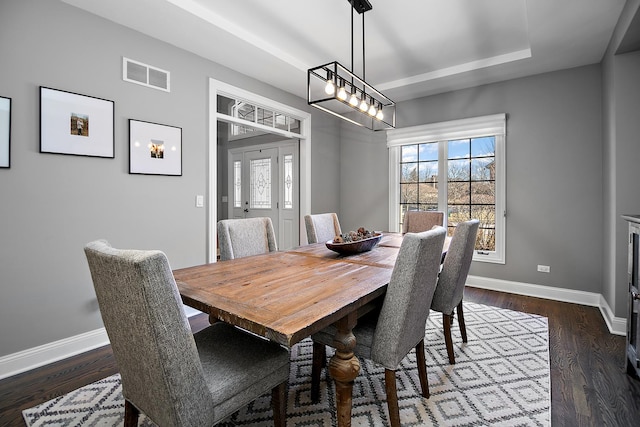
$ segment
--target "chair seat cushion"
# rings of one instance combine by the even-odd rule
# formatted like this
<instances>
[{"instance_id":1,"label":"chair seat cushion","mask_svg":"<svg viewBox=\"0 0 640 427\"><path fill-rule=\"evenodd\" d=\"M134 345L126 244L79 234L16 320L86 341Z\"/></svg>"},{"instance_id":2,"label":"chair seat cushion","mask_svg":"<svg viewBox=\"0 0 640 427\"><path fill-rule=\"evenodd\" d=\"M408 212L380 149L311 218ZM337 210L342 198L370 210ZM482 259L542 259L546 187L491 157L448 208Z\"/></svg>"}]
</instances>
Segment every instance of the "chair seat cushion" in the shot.
<instances>
[{"instance_id":1,"label":"chair seat cushion","mask_svg":"<svg viewBox=\"0 0 640 427\"><path fill-rule=\"evenodd\" d=\"M290 355L288 350L279 345L223 322L218 322L193 335L195 340L209 390L213 401L216 407L216 422L231 414L239 407L254 400L256 396L270 391L277 385L288 380Z\"/></svg>"}]
</instances>

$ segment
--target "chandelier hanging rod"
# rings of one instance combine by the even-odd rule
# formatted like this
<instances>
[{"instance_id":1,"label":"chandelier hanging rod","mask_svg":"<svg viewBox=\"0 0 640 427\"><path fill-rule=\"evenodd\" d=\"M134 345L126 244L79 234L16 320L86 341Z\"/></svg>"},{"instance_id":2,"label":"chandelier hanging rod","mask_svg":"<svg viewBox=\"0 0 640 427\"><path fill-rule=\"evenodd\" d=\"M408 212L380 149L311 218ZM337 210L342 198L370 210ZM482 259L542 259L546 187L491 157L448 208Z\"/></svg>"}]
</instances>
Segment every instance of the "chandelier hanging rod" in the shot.
<instances>
[{"instance_id":1,"label":"chandelier hanging rod","mask_svg":"<svg viewBox=\"0 0 640 427\"><path fill-rule=\"evenodd\" d=\"M382 130L395 127L395 103L365 81L366 71L365 31L364 12L373 9L368 0L347 0L352 7L351 16L351 69L347 69L336 61L330 62L308 70L308 104L355 124L374 130ZM354 10L362 15L362 77L358 77L354 71Z\"/></svg>"}]
</instances>

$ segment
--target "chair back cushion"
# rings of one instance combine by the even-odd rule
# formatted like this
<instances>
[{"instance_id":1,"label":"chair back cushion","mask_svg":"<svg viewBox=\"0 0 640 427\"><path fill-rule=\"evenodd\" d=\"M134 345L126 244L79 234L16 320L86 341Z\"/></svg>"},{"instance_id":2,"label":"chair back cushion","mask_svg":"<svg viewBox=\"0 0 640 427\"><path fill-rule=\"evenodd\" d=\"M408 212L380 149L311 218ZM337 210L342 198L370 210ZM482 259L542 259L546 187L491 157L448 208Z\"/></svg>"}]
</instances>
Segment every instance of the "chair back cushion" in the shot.
<instances>
[{"instance_id":1,"label":"chair back cushion","mask_svg":"<svg viewBox=\"0 0 640 427\"><path fill-rule=\"evenodd\" d=\"M477 234L480 222L476 219L460 223L457 225L451 240L438 281L431 308L439 312L446 314L452 314L454 309L462 300L464 292L464 288L473 256Z\"/></svg>"},{"instance_id":2,"label":"chair back cushion","mask_svg":"<svg viewBox=\"0 0 640 427\"><path fill-rule=\"evenodd\" d=\"M160 251L121 250L113 248L105 241L93 241L84 247L101 314L121 376L124 397L160 425L212 425L213 400L203 377L203 370L189 323L183 310L181 299L166 256Z\"/></svg>"},{"instance_id":3,"label":"chair back cushion","mask_svg":"<svg viewBox=\"0 0 640 427\"><path fill-rule=\"evenodd\" d=\"M277 251L277 247L274 229L270 218L266 217L260 217L258 218L234 219L220 220L217 225L220 253L220 260L226 260L244 257Z\"/></svg>"},{"instance_id":4,"label":"chair back cushion","mask_svg":"<svg viewBox=\"0 0 640 427\"><path fill-rule=\"evenodd\" d=\"M412 232L416 233L429 230L436 226L443 226L444 213L440 211L406 211L403 218L402 233Z\"/></svg>"},{"instance_id":5,"label":"chair back cushion","mask_svg":"<svg viewBox=\"0 0 640 427\"><path fill-rule=\"evenodd\" d=\"M405 235L395 264L375 330L371 353L372 360L383 365L385 368L395 370L403 358L424 338L426 323L437 279L446 232L443 227L437 227L432 230L416 234L410 233Z\"/></svg>"},{"instance_id":6,"label":"chair back cushion","mask_svg":"<svg viewBox=\"0 0 640 427\"><path fill-rule=\"evenodd\" d=\"M305 223L308 243L314 243L325 242L331 240L336 236L341 234L341 228L338 219L337 214L333 213L325 213L323 214L305 215Z\"/></svg>"}]
</instances>

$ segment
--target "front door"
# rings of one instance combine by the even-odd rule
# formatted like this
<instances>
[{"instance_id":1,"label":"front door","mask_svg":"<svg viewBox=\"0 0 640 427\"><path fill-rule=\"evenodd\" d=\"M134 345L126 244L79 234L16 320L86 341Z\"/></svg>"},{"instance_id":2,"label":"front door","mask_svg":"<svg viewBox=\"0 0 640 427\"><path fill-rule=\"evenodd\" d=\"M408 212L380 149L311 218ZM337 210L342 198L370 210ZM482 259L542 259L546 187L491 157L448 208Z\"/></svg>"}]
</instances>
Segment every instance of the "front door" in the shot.
<instances>
[{"instance_id":1,"label":"front door","mask_svg":"<svg viewBox=\"0 0 640 427\"><path fill-rule=\"evenodd\" d=\"M229 205L229 218L240 218L269 217L272 221L279 249L284 250L298 245L299 239L298 165L297 144L293 144L289 141L280 144L263 148L250 147L229 150L229 193L231 197Z\"/></svg>"}]
</instances>

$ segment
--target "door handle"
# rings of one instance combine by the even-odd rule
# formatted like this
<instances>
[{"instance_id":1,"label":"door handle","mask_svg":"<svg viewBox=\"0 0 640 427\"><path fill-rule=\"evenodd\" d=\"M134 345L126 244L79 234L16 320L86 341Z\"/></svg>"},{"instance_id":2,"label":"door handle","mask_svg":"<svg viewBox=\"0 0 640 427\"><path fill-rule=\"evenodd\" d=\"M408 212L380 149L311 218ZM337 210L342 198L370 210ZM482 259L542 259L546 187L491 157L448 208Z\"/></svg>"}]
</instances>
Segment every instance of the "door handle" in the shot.
<instances>
[{"instance_id":1,"label":"door handle","mask_svg":"<svg viewBox=\"0 0 640 427\"><path fill-rule=\"evenodd\" d=\"M246 207L244 210L245 213L248 213L249 211Z\"/></svg>"}]
</instances>

